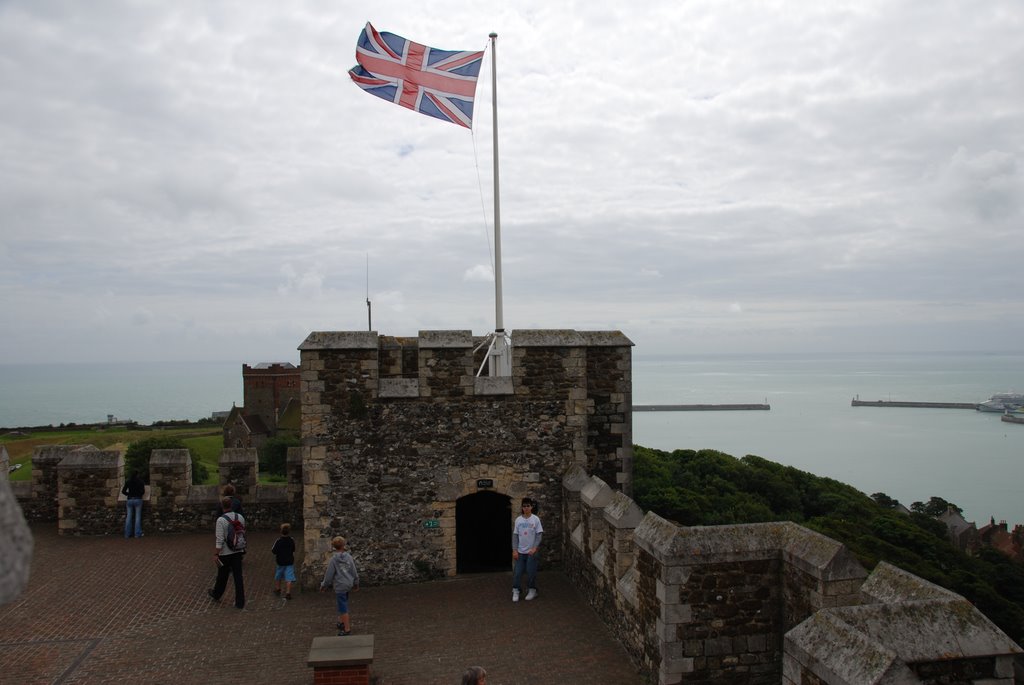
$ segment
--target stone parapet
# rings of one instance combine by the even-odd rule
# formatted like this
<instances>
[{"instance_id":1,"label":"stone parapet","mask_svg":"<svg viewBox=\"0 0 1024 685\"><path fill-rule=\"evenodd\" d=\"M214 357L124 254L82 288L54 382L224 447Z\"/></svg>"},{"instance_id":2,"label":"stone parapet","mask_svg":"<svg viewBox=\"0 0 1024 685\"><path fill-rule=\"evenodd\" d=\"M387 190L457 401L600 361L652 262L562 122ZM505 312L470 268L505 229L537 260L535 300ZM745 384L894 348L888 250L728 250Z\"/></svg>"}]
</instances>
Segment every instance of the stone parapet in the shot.
<instances>
[{"instance_id":1,"label":"stone parapet","mask_svg":"<svg viewBox=\"0 0 1024 685\"><path fill-rule=\"evenodd\" d=\"M258 483L259 473L259 462L258 451L254 448L225 448L220 455L219 466L219 482L222 487L229 483L235 487L236 495L242 502L244 506L255 493L255 488Z\"/></svg>"},{"instance_id":2,"label":"stone parapet","mask_svg":"<svg viewBox=\"0 0 1024 685\"><path fill-rule=\"evenodd\" d=\"M962 597L882 561L864 584L862 595L871 603L825 609L814 614L785 635L784 683L795 684L816 681L838 685L883 682L925 683L978 683L1011 685L1014 681L1014 662L1024 651Z\"/></svg>"},{"instance_id":3,"label":"stone parapet","mask_svg":"<svg viewBox=\"0 0 1024 685\"><path fill-rule=\"evenodd\" d=\"M7 480L0 480L0 548L3 552L0 556L0 605L12 601L22 593L29 580L33 543L33 539L27 523Z\"/></svg>"},{"instance_id":4,"label":"stone parapet","mask_svg":"<svg viewBox=\"0 0 1024 685\"><path fill-rule=\"evenodd\" d=\"M101 451L92 446L44 446L37 449L35 474L39 473L45 483L52 483L53 497L43 497L45 490L35 481L17 483L13 493L24 512L35 512L34 521L55 521L61 534L88 535L118 534L122 532L126 512L121 492L125 479L123 454L118 451ZM145 532L189 532L212 529L220 504L220 485L191 485L191 459L188 450L154 450L150 458L149 480L143 506L143 528ZM298 530L303 526L302 505L303 495L302 474L301 452L291 455L287 483L254 485L245 495L243 502L248 527L255 529L276 529L286 521ZM225 450L227 457L222 454L221 474L256 473L256 450Z\"/></svg>"},{"instance_id":5,"label":"stone parapet","mask_svg":"<svg viewBox=\"0 0 1024 685\"><path fill-rule=\"evenodd\" d=\"M31 488L29 499L20 501L25 517L29 522L54 521L58 520L58 477L57 466L68 455L85 446L81 445L46 445L36 447L33 451L32 461Z\"/></svg>"},{"instance_id":6,"label":"stone parapet","mask_svg":"<svg viewBox=\"0 0 1024 685\"><path fill-rule=\"evenodd\" d=\"M189 491L192 485L192 465L190 453L187 449L158 449L152 451L149 464L150 470L150 504L155 509L171 512L179 510L187 504Z\"/></svg>"},{"instance_id":7,"label":"stone parapet","mask_svg":"<svg viewBox=\"0 0 1024 685\"><path fill-rule=\"evenodd\" d=\"M564 520L578 522L573 534L564 538L567 573L638 664L658 684L731 682L797 685L903 683L975 683L1011 685L1015 659L1023 653L1019 647L960 596L883 562L869 575L843 544L791 522L699 527L683 527L649 512L645 515L622 491L607 495L607 484L575 467L563 475ZM604 529L594 518L599 511Z\"/></svg>"},{"instance_id":8,"label":"stone parapet","mask_svg":"<svg viewBox=\"0 0 1024 685\"><path fill-rule=\"evenodd\" d=\"M88 534L98 530L114 532L120 529L123 513L118 506L118 498L123 480L124 458L120 451L101 451L89 445L65 456L57 466L58 476L58 532L63 535L74 534Z\"/></svg>"}]
</instances>

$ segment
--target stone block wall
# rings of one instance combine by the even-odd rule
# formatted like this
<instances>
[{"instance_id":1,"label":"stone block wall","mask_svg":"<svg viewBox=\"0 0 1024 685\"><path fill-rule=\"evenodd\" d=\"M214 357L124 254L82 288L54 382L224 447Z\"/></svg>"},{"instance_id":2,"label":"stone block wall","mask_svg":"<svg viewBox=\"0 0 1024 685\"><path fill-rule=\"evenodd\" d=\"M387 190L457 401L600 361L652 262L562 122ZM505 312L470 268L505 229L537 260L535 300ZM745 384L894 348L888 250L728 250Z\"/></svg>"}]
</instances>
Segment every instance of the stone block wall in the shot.
<instances>
[{"instance_id":1,"label":"stone block wall","mask_svg":"<svg viewBox=\"0 0 1024 685\"><path fill-rule=\"evenodd\" d=\"M57 465L58 481L57 487L58 499L58 530L61 535L86 533L96 530L117 530L119 521L123 522L123 513L117 507L118 495L124 481L124 458L120 451L101 451L88 445L64 457Z\"/></svg>"},{"instance_id":2,"label":"stone block wall","mask_svg":"<svg viewBox=\"0 0 1024 685\"><path fill-rule=\"evenodd\" d=\"M25 518L30 523L41 521L56 521L58 516L58 464L68 455L85 446L79 445L57 445L55 446L38 446L33 451L31 480L27 483L28 493L20 489L15 491ZM17 485L27 485L24 481Z\"/></svg>"},{"instance_id":3,"label":"stone block wall","mask_svg":"<svg viewBox=\"0 0 1024 685\"><path fill-rule=\"evenodd\" d=\"M563 519L572 530L562 534L566 572L651 681L664 685L680 683L724 683L805 685L871 683L1013 683L1013 659L1022 653L1018 646L961 597L882 562L870 576L842 544L790 522L706 527L681 527L652 513L643 514L630 498L576 466L564 476Z\"/></svg>"},{"instance_id":4,"label":"stone block wall","mask_svg":"<svg viewBox=\"0 0 1024 685\"><path fill-rule=\"evenodd\" d=\"M562 534L561 477L573 463L604 472L615 489L629 489L632 459L630 369L631 342L620 333L586 333L562 331L517 331L512 334L512 375L506 378L475 377L486 355L485 339L464 331L421 331L416 339L379 336L373 332L313 332L300 347L303 396L303 462L306 563L303 582L311 585L321 573L330 553L329 539L338 534L347 537L367 576L382 582L399 582L457 573L455 507L460 498L486 490L510 499L528 496L538 499L547 538L558 540ZM546 550L545 563L561 563L560 545ZM612 377L598 381L588 378L588 370Z\"/></svg>"}]
</instances>

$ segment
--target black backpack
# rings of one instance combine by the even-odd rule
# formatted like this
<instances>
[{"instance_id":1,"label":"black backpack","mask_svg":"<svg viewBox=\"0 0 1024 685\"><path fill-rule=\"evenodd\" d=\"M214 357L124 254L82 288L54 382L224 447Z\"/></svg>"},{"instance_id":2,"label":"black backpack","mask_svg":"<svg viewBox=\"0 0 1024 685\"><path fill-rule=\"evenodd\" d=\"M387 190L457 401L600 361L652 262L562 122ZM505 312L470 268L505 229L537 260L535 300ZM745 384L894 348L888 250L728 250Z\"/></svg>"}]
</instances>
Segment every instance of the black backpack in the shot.
<instances>
[{"instance_id":1,"label":"black backpack","mask_svg":"<svg viewBox=\"0 0 1024 685\"><path fill-rule=\"evenodd\" d=\"M228 521L228 527L225 539L225 543L229 549L235 552L245 552L246 548L246 532L245 525L240 516L236 513L235 518L230 518L226 512L221 516Z\"/></svg>"}]
</instances>

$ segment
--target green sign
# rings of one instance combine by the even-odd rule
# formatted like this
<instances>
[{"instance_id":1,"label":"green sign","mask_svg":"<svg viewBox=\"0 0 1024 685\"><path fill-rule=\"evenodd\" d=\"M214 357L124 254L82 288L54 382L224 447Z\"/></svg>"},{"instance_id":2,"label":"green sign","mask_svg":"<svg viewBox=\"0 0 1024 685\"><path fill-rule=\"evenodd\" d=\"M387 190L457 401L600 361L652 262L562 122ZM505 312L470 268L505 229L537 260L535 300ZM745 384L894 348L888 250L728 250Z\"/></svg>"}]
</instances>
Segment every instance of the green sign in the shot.
<instances>
[{"instance_id":1,"label":"green sign","mask_svg":"<svg viewBox=\"0 0 1024 685\"><path fill-rule=\"evenodd\" d=\"M439 528L440 522L436 519L428 519L424 521L424 528Z\"/></svg>"}]
</instances>

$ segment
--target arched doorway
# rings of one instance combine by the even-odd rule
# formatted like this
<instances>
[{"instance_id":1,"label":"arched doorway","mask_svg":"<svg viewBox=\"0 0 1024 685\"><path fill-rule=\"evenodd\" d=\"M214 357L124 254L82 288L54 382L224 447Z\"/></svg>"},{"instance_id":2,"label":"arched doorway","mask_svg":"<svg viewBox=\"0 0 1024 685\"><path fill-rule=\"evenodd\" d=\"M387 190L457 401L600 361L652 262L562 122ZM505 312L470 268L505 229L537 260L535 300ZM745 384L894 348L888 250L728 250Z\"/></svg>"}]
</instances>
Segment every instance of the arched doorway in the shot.
<instances>
[{"instance_id":1,"label":"arched doorway","mask_svg":"<svg viewBox=\"0 0 1024 685\"><path fill-rule=\"evenodd\" d=\"M456 502L456 573L469 573L503 571L509 570L511 566L511 506L509 497L492 491L483 491L461 497Z\"/></svg>"}]
</instances>

